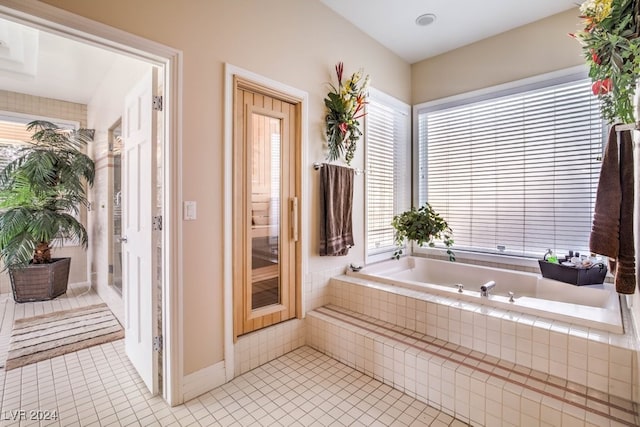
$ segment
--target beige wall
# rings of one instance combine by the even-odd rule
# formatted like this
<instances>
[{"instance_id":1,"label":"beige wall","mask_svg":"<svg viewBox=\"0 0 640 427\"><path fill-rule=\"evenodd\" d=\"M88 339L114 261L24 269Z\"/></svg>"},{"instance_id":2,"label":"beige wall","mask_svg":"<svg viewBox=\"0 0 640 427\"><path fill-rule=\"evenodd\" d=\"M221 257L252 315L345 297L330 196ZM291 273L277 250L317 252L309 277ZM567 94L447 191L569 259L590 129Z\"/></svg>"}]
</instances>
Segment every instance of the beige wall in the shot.
<instances>
[{"instance_id":1,"label":"beige wall","mask_svg":"<svg viewBox=\"0 0 640 427\"><path fill-rule=\"evenodd\" d=\"M307 149L310 162L322 160L324 139L322 134L323 100L336 62L344 60L346 71L350 73L361 67L372 77L372 85L408 103L410 99L410 66L352 26L317 0L192 0L188 1L116 0L105 2L78 0L45 0L50 4L181 50L184 54L183 95L183 198L198 202L198 220L184 222L184 372L188 374L223 360L223 329L222 236L225 225L222 220L223 170L224 62L230 63L309 93L309 145ZM364 216L363 199L364 181L361 175L356 190L354 217L356 245L348 257L324 258L317 257L318 215L317 173L307 164L302 169L312 180L303 195L310 199L310 230L304 238L311 255L305 283L353 262L364 261ZM364 167L361 150L353 166Z\"/></svg>"},{"instance_id":2,"label":"beige wall","mask_svg":"<svg viewBox=\"0 0 640 427\"><path fill-rule=\"evenodd\" d=\"M47 118L73 121L78 122L81 127L87 127L87 105L69 102L59 100L0 90L0 111L14 112L24 114L30 114ZM69 280L70 283L83 283L88 282L87 261L87 253L81 246L67 246L63 247L54 247L53 257L72 257ZM0 274L0 293L7 293L11 291L8 273L4 272ZM85 217L84 211L80 216Z\"/></svg>"},{"instance_id":3,"label":"beige wall","mask_svg":"<svg viewBox=\"0 0 640 427\"><path fill-rule=\"evenodd\" d=\"M562 69L585 64L579 43L567 35L580 27L579 10L575 8L567 11L437 56L412 65L412 104L416 104L505 83Z\"/></svg>"}]
</instances>

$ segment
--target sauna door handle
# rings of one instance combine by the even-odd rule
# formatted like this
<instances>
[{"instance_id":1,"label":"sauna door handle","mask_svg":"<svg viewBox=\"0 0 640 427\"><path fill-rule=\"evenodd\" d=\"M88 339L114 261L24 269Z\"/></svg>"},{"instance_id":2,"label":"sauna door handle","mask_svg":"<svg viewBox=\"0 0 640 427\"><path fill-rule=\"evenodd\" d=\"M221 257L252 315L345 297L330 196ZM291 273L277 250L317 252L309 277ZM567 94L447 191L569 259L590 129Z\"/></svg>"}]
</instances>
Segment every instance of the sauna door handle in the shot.
<instances>
[{"instance_id":1,"label":"sauna door handle","mask_svg":"<svg viewBox=\"0 0 640 427\"><path fill-rule=\"evenodd\" d=\"M298 233L299 235L298 226L298 198L294 196L291 200L291 220L292 238L294 242L298 242Z\"/></svg>"}]
</instances>

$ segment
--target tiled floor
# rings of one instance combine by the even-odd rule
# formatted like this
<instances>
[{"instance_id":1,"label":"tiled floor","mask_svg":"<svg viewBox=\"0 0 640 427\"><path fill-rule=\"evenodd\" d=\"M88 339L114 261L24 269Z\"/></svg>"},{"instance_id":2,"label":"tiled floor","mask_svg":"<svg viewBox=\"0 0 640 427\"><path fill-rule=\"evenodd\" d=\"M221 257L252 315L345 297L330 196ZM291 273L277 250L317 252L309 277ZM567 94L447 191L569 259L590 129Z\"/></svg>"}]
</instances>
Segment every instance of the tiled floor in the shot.
<instances>
[{"instance_id":1,"label":"tiled floor","mask_svg":"<svg viewBox=\"0 0 640 427\"><path fill-rule=\"evenodd\" d=\"M308 347L303 347L249 372L214 390L175 408L170 408L160 397L151 397L125 355L122 339L7 372L0 368L0 426L48 425L63 426L118 426L122 425L199 426L352 426L464 426L461 422L378 381L364 375ZM11 323L18 318L100 302L99 297L94 293L72 288L67 295L52 302L21 304L14 304L10 296L0 295L0 361L4 361ZM29 418L55 414L56 420L38 422Z\"/></svg>"}]
</instances>

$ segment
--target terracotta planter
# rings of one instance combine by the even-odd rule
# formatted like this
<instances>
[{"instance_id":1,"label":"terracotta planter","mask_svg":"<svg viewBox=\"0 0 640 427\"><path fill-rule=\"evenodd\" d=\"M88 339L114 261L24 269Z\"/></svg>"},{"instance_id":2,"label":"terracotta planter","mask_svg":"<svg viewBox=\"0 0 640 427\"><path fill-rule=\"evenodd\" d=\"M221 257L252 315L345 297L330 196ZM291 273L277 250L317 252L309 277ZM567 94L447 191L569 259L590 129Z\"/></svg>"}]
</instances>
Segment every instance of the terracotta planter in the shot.
<instances>
[{"instance_id":1,"label":"terracotta planter","mask_svg":"<svg viewBox=\"0 0 640 427\"><path fill-rule=\"evenodd\" d=\"M67 288L70 264L70 258L54 258L52 263L48 264L32 264L23 268L10 268L9 272L14 299L17 302L21 303L26 302L50 300L67 292Z\"/></svg>"}]
</instances>

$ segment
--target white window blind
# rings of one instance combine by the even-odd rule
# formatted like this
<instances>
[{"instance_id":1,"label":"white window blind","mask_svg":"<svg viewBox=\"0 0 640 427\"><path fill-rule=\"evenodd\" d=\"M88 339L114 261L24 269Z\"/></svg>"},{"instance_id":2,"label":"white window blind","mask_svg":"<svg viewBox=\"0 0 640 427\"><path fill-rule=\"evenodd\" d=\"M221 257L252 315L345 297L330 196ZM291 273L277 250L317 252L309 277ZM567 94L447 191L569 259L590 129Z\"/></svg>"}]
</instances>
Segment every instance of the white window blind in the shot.
<instances>
[{"instance_id":1,"label":"white window blind","mask_svg":"<svg viewBox=\"0 0 640 427\"><path fill-rule=\"evenodd\" d=\"M365 118L366 166L366 228L367 256L393 251L394 247L394 233L391 222L394 215L409 208L411 191L410 136L410 106L378 91L371 90Z\"/></svg>"},{"instance_id":2,"label":"white window blind","mask_svg":"<svg viewBox=\"0 0 640 427\"><path fill-rule=\"evenodd\" d=\"M17 152L20 146L31 140L31 133L26 131L26 126L22 123L0 120L0 171L12 160L16 158Z\"/></svg>"},{"instance_id":3,"label":"white window blind","mask_svg":"<svg viewBox=\"0 0 640 427\"><path fill-rule=\"evenodd\" d=\"M541 257L548 247L564 255L569 249L587 253L603 144L604 124L600 116L598 101L592 94L590 79L570 81L486 100L437 109L418 109L419 164L419 200L421 204L427 201L446 219L452 229L456 248L484 252Z\"/></svg>"}]
</instances>

